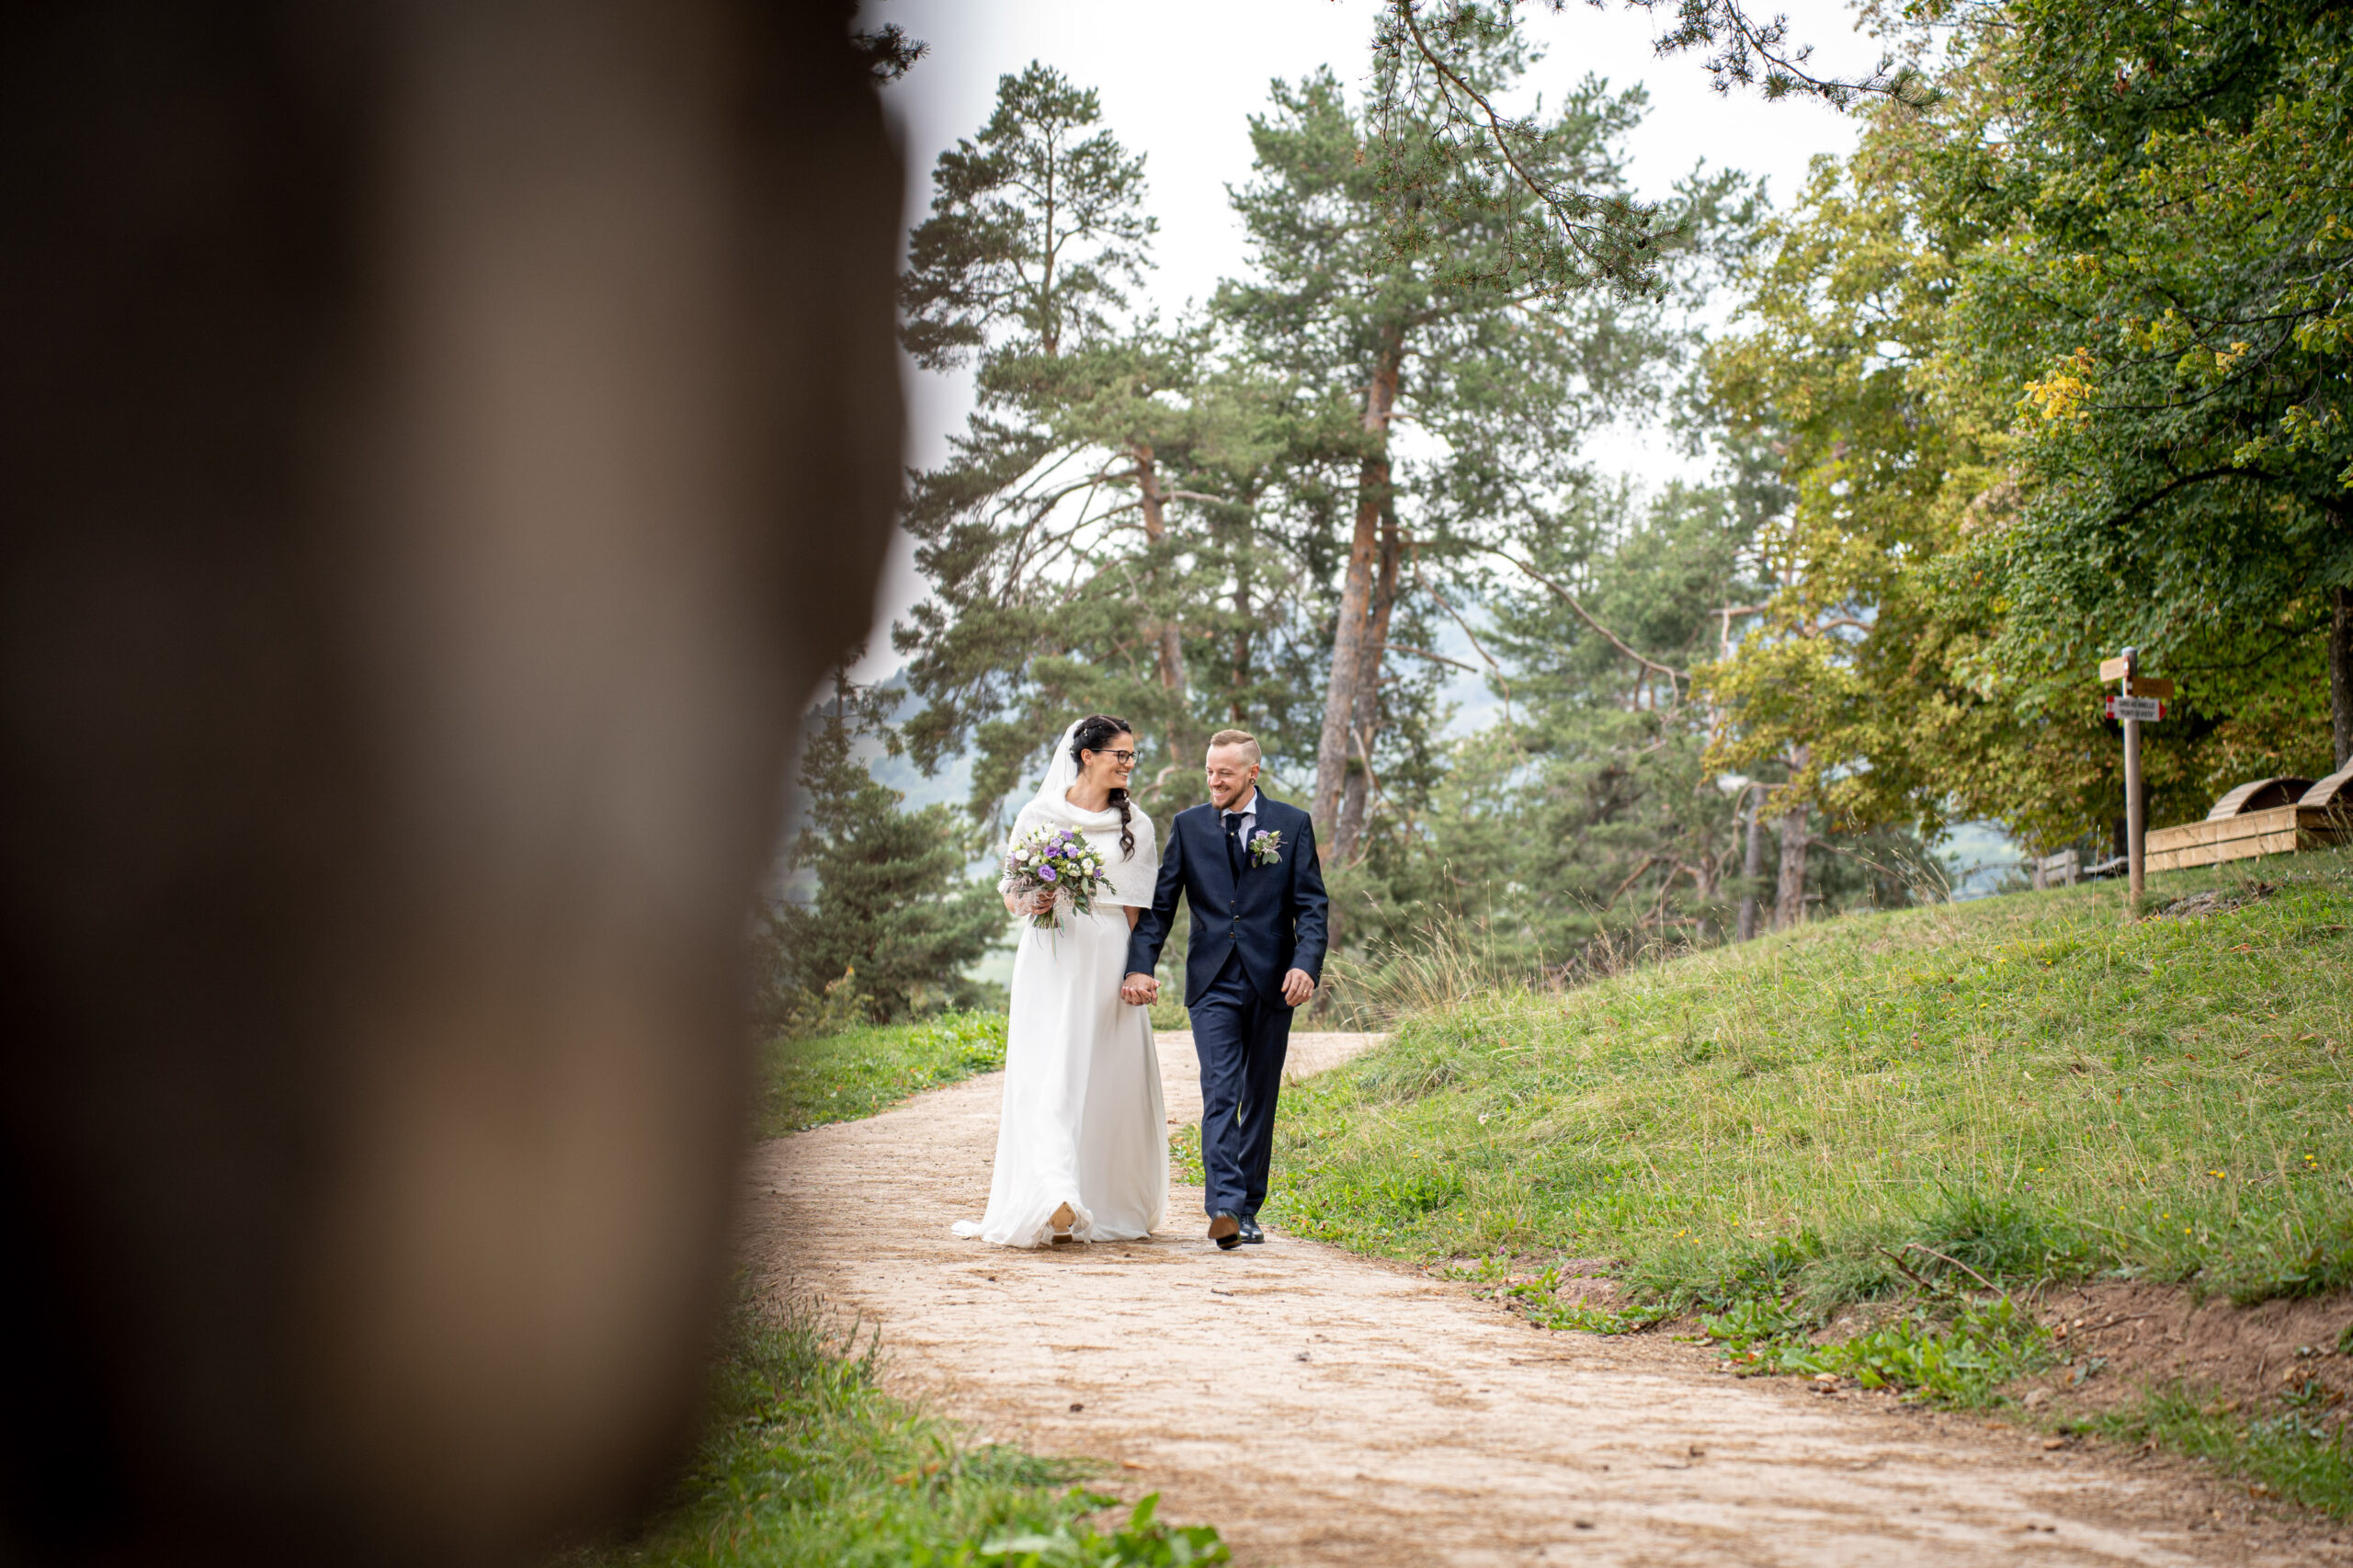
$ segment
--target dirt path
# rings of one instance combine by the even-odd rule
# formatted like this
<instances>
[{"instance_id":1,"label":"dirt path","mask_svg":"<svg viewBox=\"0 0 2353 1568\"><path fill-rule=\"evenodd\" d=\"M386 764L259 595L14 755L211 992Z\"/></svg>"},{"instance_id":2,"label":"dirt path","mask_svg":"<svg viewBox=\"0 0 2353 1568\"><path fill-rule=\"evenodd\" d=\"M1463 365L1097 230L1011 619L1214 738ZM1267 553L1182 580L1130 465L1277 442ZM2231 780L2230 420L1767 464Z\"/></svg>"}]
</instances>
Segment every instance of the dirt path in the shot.
<instances>
[{"instance_id":1,"label":"dirt path","mask_svg":"<svg viewBox=\"0 0 2353 1568\"><path fill-rule=\"evenodd\" d=\"M1243 1564L1657 1564L2302 1563L2353 1560L2325 1528L2273 1517L2180 1464L2087 1448L2045 1451L2039 1437L1973 1419L1911 1412L1872 1396L1820 1397L1791 1380L1734 1381L1691 1346L1537 1331L1453 1286L1328 1247L1272 1235L1266 1245L1222 1255L1202 1239L1199 1189L1177 1189L1167 1232L1151 1242L1020 1253L951 1238L949 1224L983 1210L1002 1079L994 1074L931 1093L875 1119L817 1129L764 1145L754 1165L754 1262L881 1324L892 1382L991 1437L1120 1464L1110 1490L1162 1492L1166 1517L1218 1523ZM1188 1037L1160 1037L1170 1118L1198 1118L1198 1083ZM1366 1036L1295 1036L1293 1072L1326 1067L1366 1047Z\"/></svg>"}]
</instances>

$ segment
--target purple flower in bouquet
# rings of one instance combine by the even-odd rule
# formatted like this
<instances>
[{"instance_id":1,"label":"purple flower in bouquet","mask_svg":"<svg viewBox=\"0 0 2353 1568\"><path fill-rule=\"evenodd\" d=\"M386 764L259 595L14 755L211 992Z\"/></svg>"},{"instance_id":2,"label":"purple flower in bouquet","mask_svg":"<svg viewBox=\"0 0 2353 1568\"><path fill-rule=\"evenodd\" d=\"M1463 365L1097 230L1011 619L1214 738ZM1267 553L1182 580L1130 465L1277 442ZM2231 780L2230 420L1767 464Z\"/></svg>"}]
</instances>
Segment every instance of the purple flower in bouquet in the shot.
<instances>
[{"instance_id":1,"label":"purple flower in bouquet","mask_svg":"<svg viewBox=\"0 0 2353 1568\"><path fill-rule=\"evenodd\" d=\"M1034 903L1037 892L1050 892L1052 901L1045 913L1031 912L1032 923L1048 929L1057 926L1065 903L1074 914L1090 914L1097 891L1109 882L1100 853L1079 834L1068 829L1040 826L1008 846L1002 885L1026 909Z\"/></svg>"}]
</instances>

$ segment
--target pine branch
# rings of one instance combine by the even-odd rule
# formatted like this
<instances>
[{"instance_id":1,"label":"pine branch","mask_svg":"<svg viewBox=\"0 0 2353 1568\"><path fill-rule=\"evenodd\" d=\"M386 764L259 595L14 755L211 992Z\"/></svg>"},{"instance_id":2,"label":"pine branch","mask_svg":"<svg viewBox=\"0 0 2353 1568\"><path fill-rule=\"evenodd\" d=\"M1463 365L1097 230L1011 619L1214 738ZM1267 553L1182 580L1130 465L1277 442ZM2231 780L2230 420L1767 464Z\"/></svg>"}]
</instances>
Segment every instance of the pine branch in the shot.
<instances>
[{"instance_id":1,"label":"pine branch","mask_svg":"<svg viewBox=\"0 0 2353 1568\"><path fill-rule=\"evenodd\" d=\"M1577 615L1623 655L1646 670L1667 676L1676 704L1679 707L1682 692L1675 682L1690 680L1689 673L1649 658L1638 652L1590 613L1571 591L1529 563L1495 546L1483 545L1475 547L1506 561L1561 598Z\"/></svg>"}]
</instances>

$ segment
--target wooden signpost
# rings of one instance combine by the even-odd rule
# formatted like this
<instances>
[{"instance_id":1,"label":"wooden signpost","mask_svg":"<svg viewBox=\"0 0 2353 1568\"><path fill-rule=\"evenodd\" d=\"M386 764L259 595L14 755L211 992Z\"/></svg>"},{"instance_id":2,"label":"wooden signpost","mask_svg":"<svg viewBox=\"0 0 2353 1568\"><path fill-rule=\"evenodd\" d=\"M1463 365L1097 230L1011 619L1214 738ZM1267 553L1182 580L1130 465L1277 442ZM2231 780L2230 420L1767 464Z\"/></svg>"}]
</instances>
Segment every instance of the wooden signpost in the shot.
<instances>
[{"instance_id":1,"label":"wooden signpost","mask_svg":"<svg viewBox=\"0 0 2353 1568\"><path fill-rule=\"evenodd\" d=\"M2163 699L2174 697L2174 684L2169 678L2139 676L2137 649L2127 647L2120 656L2102 661L2098 671L2101 682L2121 681L2120 693L2105 698L2108 715L2122 722L2125 781L2127 799L2127 848L2130 894L2136 906L2144 891L2145 854L2145 811L2141 785L2140 724L2164 718Z\"/></svg>"}]
</instances>

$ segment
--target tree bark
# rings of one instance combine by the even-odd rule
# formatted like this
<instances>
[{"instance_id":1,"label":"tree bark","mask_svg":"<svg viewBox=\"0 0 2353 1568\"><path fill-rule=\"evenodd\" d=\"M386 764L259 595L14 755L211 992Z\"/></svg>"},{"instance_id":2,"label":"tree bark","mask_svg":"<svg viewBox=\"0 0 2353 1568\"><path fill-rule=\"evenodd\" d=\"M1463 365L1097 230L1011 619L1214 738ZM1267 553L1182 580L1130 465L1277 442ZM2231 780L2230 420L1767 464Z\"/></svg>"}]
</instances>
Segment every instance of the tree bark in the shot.
<instances>
[{"instance_id":1,"label":"tree bark","mask_svg":"<svg viewBox=\"0 0 2353 1568\"><path fill-rule=\"evenodd\" d=\"M1181 761L1186 753L1184 730L1186 677L1180 626L1173 616L1161 621L1156 641L1159 680L1167 700L1164 725L1171 761ZM1131 454L1135 463L1143 525L1149 545L1157 547L1165 538L1165 497L1157 480L1154 450L1148 442L1136 442Z\"/></svg>"},{"instance_id":2,"label":"tree bark","mask_svg":"<svg viewBox=\"0 0 2353 1568\"><path fill-rule=\"evenodd\" d=\"M1254 615L1249 532L1245 529L1238 531L1234 559L1234 586L1233 597L1236 625L1233 636L1229 710L1231 725L1244 728L1245 716L1244 695L1251 677L1252 623Z\"/></svg>"},{"instance_id":3,"label":"tree bark","mask_svg":"<svg viewBox=\"0 0 2353 1568\"><path fill-rule=\"evenodd\" d=\"M1809 838L1809 807L1802 801L1781 815L1780 848L1774 924L1777 929L1792 928L1804 920L1805 859ZM1792 776L1802 773L1810 761L1810 747L1799 746L1791 753Z\"/></svg>"},{"instance_id":4,"label":"tree bark","mask_svg":"<svg viewBox=\"0 0 2353 1568\"><path fill-rule=\"evenodd\" d=\"M1743 874L1746 888L1741 901L1738 916L1738 940L1745 942L1754 939L1758 933L1759 901L1756 891L1764 873L1764 835L1762 820L1763 787L1752 785L1748 794Z\"/></svg>"},{"instance_id":5,"label":"tree bark","mask_svg":"<svg viewBox=\"0 0 2353 1568\"><path fill-rule=\"evenodd\" d=\"M1384 506L1370 621L1360 655L1349 745L1350 760L1332 850L1335 864L1347 864L1358 857L1371 777L1370 759L1381 725L1382 668L1393 609L1399 593L1402 542L1392 506Z\"/></svg>"},{"instance_id":6,"label":"tree bark","mask_svg":"<svg viewBox=\"0 0 2353 1568\"><path fill-rule=\"evenodd\" d=\"M1387 439L1402 365L1402 335L1393 330L1387 337L1367 389L1361 426L1369 441L1360 467L1354 530L1336 632L1329 687L1318 747L1311 813L1319 833L1330 842L1336 831L1352 747L1350 730L1355 719L1381 550L1381 521L1389 507L1392 473Z\"/></svg>"},{"instance_id":7,"label":"tree bark","mask_svg":"<svg viewBox=\"0 0 2353 1568\"><path fill-rule=\"evenodd\" d=\"M2353 589L2339 587L2334 591L2334 606L2328 650L2328 661L2335 766L2339 771L2353 764Z\"/></svg>"}]
</instances>

